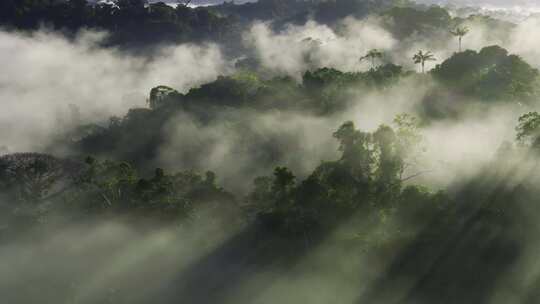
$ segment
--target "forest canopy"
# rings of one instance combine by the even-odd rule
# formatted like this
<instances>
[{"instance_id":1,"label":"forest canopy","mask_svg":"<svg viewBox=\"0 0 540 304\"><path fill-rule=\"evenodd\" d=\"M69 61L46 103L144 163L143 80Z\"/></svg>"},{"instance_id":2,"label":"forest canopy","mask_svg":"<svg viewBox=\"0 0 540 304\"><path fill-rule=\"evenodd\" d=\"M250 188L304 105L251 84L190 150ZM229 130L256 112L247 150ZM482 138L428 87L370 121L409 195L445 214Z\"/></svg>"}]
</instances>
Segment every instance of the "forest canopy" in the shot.
<instances>
[{"instance_id":1,"label":"forest canopy","mask_svg":"<svg viewBox=\"0 0 540 304\"><path fill-rule=\"evenodd\" d=\"M458 8L397 0L374 1L362 0L310 1L261 0L252 3L197 6L189 1L170 3L135 0L97 1L76 0L5 0L0 3L0 63L7 71L0 78L0 98L6 110L0 114L0 293L8 303L357 303L487 303L537 303L540 298L537 260L539 217L540 89L538 50L529 47L539 35L535 16L516 24L483 14L458 15Z\"/></svg>"}]
</instances>

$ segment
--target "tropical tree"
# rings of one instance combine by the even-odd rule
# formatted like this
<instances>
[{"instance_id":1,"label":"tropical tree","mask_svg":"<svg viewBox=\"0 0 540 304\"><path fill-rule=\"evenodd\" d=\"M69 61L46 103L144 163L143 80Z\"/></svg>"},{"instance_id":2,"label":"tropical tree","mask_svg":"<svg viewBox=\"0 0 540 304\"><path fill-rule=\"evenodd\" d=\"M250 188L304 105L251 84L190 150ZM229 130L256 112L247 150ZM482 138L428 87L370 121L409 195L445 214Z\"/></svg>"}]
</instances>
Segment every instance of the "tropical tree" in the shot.
<instances>
[{"instance_id":1,"label":"tropical tree","mask_svg":"<svg viewBox=\"0 0 540 304\"><path fill-rule=\"evenodd\" d=\"M287 199L295 185L295 180L296 178L292 172L288 168L284 167L277 167L274 171L274 179L271 188L272 193L274 193L276 199L276 203L286 206Z\"/></svg>"},{"instance_id":2,"label":"tropical tree","mask_svg":"<svg viewBox=\"0 0 540 304\"><path fill-rule=\"evenodd\" d=\"M462 26L458 27L454 30L450 31L450 32L453 36L458 37L459 43L459 52L462 52L462 38L468 34L470 30L469 29L469 28L465 26Z\"/></svg>"},{"instance_id":3,"label":"tropical tree","mask_svg":"<svg viewBox=\"0 0 540 304\"><path fill-rule=\"evenodd\" d=\"M422 73L425 73L425 63L428 61L436 61L436 59L433 53L429 52L431 51L423 52L422 50L418 50L420 51L413 56L413 60L415 64L421 64L422 68Z\"/></svg>"},{"instance_id":4,"label":"tropical tree","mask_svg":"<svg viewBox=\"0 0 540 304\"><path fill-rule=\"evenodd\" d=\"M169 87L165 86L160 86L156 87L151 90L149 99L147 101L151 109L156 109L160 107L165 105L170 102L176 97L177 97L179 93L175 90Z\"/></svg>"},{"instance_id":5,"label":"tropical tree","mask_svg":"<svg viewBox=\"0 0 540 304\"><path fill-rule=\"evenodd\" d=\"M530 112L523 115L519 118L519 123L516 128L517 136L516 136L518 143L519 143L525 146L530 146L536 148L540 147L540 114L537 112Z\"/></svg>"},{"instance_id":6,"label":"tropical tree","mask_svg":"<svg viewBox=\"0 0 540 304\"><path fill-rule=\"evenodd\" d=\"M369 60L370 60L372 65L372 69L375 69L375 63L377 59L381 59L383 56L384 55L383 52L382 52L377 49L373 49L369 51L368 52L368 53L360 58L360 61Z\"/></svg>"},{"instance_id":7,"label":"tropical tree","mask_svg":"<svg viewBox=\"0 0 540 304\"><path fill-rule=\"evenodd\" d=\"M47 154L31 153L18 153L14 154L10 154L0 157L0 191L10 192L15 196L10 200L36 204L41 203L65 191L70 185L69 181L78 169L76 164L65 160L59 159Z\"/></svg>"}]
</instances>

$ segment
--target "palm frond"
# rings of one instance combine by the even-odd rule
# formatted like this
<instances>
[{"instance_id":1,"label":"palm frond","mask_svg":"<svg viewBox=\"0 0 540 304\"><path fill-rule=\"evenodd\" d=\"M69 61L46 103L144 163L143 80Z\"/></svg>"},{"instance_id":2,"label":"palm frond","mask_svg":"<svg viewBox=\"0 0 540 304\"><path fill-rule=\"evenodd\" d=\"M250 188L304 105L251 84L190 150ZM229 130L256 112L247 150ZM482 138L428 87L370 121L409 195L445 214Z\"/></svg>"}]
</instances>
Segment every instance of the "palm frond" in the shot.
<instances>
[{"instance_id":1,"label":"palm frond","mask_svg":"<svg viewBox=\"0 0 540 304\"><path fill-rule=\"evenodd\" d=\"M464 26L460 27L458 27L454 30L450 31L450 32L452 35L462 37L468 34L470 30L468 27Z\"/></svg>"}]
</instances>

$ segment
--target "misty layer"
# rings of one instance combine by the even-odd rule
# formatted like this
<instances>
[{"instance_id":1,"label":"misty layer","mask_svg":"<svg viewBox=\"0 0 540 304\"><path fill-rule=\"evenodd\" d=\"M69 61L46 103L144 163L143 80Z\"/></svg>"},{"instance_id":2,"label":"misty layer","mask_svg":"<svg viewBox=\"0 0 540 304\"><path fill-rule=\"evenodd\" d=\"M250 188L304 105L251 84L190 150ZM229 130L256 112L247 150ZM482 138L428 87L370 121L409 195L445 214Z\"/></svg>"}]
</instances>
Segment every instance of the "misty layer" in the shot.
<instances>
[{"instance_id":1,"label":"misty layer","mask_svg":"<svg viewBox=\"0 0 540 304\"><path fill-rule=\"evenodd\" d=\"M297 1L265 0L243 5L228 3L207 9L132 0L90 5L83 1L51 2L3 2L0 6L0 22L11 29L0 31L0 99L5 109L0 114L0 296L9 303L226 303L474 304L539 303L540 269L536 263L538 250L540 121L540 75L536 42L538 21L534 16L515 24L485 15L452 14L445 8L402 1ZM42 22L62 32L35 29Z\"/></svg>"},{"instance_id":2,"label":"misty layer","mask_svg":"<svg viewBox=\"0 0 540 304\"><path fill-rule=\"evenodd\" d=\"M227 66L217 46L205 46L185 45L163 48L152 57L135 57L113 49L102 49L99 45L105 34L92 32L83 32L74 40L69 40L58 34L42 31L31 34L1 31L0 36L0 65L4 68L0 80L0 96L4 109L0 115L0 142L10 152L40 150L46 146L52 137L62 130L81 124L106 120L112 115L120 115L128 108L145 106L149 89L160 84L170 85L183 91L203 82L212 80L227 71Z\"/></svg>"}]
</instances>

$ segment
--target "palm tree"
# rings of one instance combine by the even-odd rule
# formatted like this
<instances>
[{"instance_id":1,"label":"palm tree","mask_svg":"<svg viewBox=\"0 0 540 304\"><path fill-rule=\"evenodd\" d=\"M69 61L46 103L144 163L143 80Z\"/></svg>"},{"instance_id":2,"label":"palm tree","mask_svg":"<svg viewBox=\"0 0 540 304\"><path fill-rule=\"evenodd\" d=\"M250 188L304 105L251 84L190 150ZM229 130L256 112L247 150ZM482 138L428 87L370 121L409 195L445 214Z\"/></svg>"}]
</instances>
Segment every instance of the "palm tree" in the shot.
<instances>
[{"instance_id":1,"label":"palm tree","mask_svg":"<svg viewBox=\"0 0 540 304\"><path fill-rule=\"evenodd\" d=\"M421 50L419 50L419 52L413 56L413 60L415 64L421 64L422 66L422 73L425 73L425 62L428 61L435 61L437 60L434 55L434 54L429 51L425 52L425 53Z\"/></svg>"},{"instance_id":2,"label":"palm tree","mask_svg":"<svg viewBox=\"0 0 540 304\"><path fill-rule=\"evenodd\" d=\"M454 36L459 38L459 52L462 52L462 38L470 32L469 28L465 26L461 26L463 27L458 27L454 30L449 32Z\"/></svg>"},{"instance_id":3,"label":"palm tree","mask_svg":"<svg viewBox=\"0 0 540 304\"><path fill-rule=\"evenodd\" d=\"M375 60L383 57L383 52L382 52L377 49L371 49L367 54L360 58L360 61L367 60L371 60L372 68L373 70L375 67Z\"/></svg>"}]
</instances>

